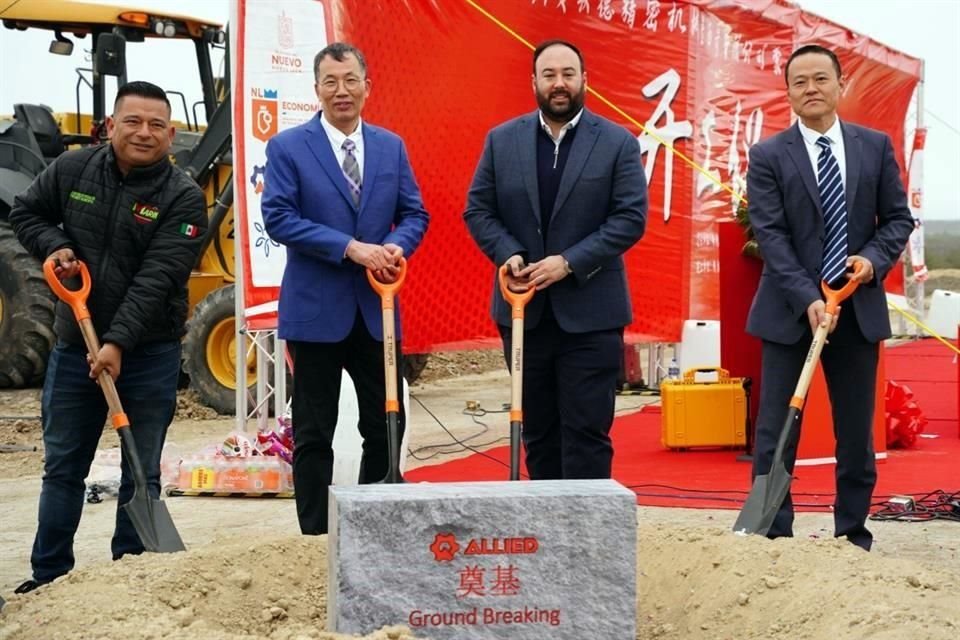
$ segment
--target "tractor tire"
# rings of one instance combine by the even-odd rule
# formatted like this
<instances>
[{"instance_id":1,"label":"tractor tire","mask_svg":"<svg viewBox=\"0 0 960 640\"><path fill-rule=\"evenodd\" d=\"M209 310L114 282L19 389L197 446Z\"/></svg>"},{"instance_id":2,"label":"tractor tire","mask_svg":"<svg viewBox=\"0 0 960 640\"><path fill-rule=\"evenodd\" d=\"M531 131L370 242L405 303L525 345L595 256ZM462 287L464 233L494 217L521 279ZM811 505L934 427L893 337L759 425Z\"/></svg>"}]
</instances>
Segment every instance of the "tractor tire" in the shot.
<instances>
[{"instance_id":1,"label":"tractor tire","mask_svg":"<svg viewBox=\"0 0 960 640\"><path fill-rule=\"evenodd\" d=\"M236 383L235 363L236 353L235 320L235 298L234 285L230 284L213 291L197 304L187 325L187 333L183 343L183 369L189 377L191 388L195 390L201 402L223 415L232 415L236 413L235 399ZM256 380L255 359L247 360L247 383L250 387Z\"/></svg>"},{"instance_id":2,"label":"tractor tire","mask_svg":"<svg viewBox=\"0 0 960 640\"><path fill-rule=\"evenodd\" d=\"M44 279L40 262L28 253L17 240L6 219L0 221L0 388L18 388L42 384L48 356L55 342L53 327L56 298Z\"/></svg>"}]
</instances>

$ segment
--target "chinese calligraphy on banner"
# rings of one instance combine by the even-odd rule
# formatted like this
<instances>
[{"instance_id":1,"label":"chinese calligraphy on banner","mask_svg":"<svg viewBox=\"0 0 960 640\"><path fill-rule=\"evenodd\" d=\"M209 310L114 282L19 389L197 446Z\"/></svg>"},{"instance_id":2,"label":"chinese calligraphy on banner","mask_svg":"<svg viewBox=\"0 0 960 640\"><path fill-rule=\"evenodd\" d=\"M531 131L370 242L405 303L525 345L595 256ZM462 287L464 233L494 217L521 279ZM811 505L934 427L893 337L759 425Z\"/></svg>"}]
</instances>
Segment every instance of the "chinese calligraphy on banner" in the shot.
<instances>
[{"instance_id":1,"label":"chinese calligraphy on banner","mask_svg":"<svg viewBox=\"0 0 960 640\"><path fill-rule=\"evenodd\" d=\"M291 13L298 4L324 6L331 29L329 37L354 42L367 54L373 87L363 117L403 136L432 221L426 240L412 261L404 295L405 352L419 352L467 345L497 337L487 313L492 267L473 245L460 219L467 190L488 129L536 107L531 88L531 51L518 37L532 43L558 37L571 40L583 50L589 87L598 95L587 96L586 107L621 124L637 136L650 191L650 213L645 237L626 257L635 316L628 332L653 340L677 341L684 319L719 319L717 221L731 217L744 193L750 146L791 124L792 118L785 96L784 65L794 47L814 41L837 51L849 82L840 104L840 117L889 133L897 150L904 149L904 119L920 74L920 62L780 0L467 0L438 3L428 0L376 3L359 0L305 0L280 4L269 11ZM255 96L247 91L248 109L271 115L268 95ZM276 70L255 86L273 90L272 79L283 72ZM257 21L271 35L277 31L267 19ZM301 33L298 20L293 21L293 34ZM301 88L308 87L307 77L299 77Z\"/></svg>"}]
</instances>

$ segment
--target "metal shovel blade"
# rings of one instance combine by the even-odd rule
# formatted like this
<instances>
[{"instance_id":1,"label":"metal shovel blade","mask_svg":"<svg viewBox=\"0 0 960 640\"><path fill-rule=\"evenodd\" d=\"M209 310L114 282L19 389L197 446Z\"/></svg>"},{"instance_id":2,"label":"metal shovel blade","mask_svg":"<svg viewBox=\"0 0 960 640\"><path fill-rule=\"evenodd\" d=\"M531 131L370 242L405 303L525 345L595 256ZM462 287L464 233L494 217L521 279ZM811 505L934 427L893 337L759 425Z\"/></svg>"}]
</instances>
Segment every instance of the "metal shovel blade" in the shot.
<instances>
[{"instance_id":1,"label":"metal shovel blade","mask_svg":"<svg viewBox=\"0 0 960 640\"><path fill-rule=\"evenodd\" d=\"M771 470L770 474L758 475L755 479L752 489L739 514L733 528L734 533L766 535L772 525L777 513L785 498L789 489L792 477L787 471L782 462L778 462Z\"/></svg>"},{"instance_id":2,"label":"metal shovel blade","mask_svg":"<svg viewBox=\"0 0 960 640\"><path fill-rule=\"evenodd\" d=\"M386 476L375 484L399 484L405 482L399 470L399 444L399 413L392 411L386 413L387 425L388 453L389 456L388 469Z\"/></svg>"},{"instance_id":3,"label":"metal shovel blade","mask_svg":"<svg viewBox=\"0 0 960 640\"><path fill-rule=\"evenodd\" d=\"M146 551L158 553L167 553L184 551L185 547L166 506L163 502L150 496L147 482L133 436L128 425L117 429L124 455L129 465L134 481L134 494L131 500L121 506L129 517ZM117 394L112 384L108 384L108 396Z\"/></svg>"},{"instance_id":4,"label":"metal shovel blade","mask_svg":"<svg viewBox=\"0 0 960 640\"><path fill-rule=\"evenodd\" d=\"M734 524L733 531L739 534L753 534L766 535L771 527L776 516L789 490L792 479L783 462L784 450L795 429L800 417L800 411L791 406L776 448L769 473L756 476L751 490Z\"/></svg>"},{"instance_id":5,"label":"metal shovel blade","mask_svg":"<svg viewBox=\"0 0 960 640\"><path fill-rule=\"evenodd\" d=\"M510 430L510 481L516 481L520 479L520 448L522 424L518 421L511 421Z\"/></svg>"},{"instance_id":6,"label":"metal shovel blade","mask_svg":"<svg viewBox=\"0 0 960 640\"><path fill-rule=\"evenodd\" d=\"M161 500L152 498L147 494L137 492L131 501L121 506L130 518L135 529L146 551L158 553L167 553L184 551L185 547L166 506Z\"/></svg>"}]
</instances>

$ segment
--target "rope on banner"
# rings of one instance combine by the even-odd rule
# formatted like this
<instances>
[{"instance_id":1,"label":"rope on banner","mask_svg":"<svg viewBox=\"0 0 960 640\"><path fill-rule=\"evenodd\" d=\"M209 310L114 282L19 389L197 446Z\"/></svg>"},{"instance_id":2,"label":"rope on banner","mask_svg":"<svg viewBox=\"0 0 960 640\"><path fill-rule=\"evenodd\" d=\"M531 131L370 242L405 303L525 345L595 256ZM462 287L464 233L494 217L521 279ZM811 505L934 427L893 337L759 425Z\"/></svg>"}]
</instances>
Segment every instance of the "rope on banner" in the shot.
<instances>
[{"instance_id":1,"label":"rope on banner","mask_svg":"<svg viewBox=\"0 0 960 640\"><path fill-rule=\"evenodd\" d=\"M741 203L746 203L747 199L743 195L739 194L726 184L720 181L701 166L681 152L677 150L668 142L649 130L642 124L593 88L588 85L587 91L619 115L638 128L645 134L650 136L693 169L733 196ZM465 0L466 3L475 9L515 39L532 51L535 50L535 46L502 21L481 6L474 0Z\"/></svg>"}]
</instances>

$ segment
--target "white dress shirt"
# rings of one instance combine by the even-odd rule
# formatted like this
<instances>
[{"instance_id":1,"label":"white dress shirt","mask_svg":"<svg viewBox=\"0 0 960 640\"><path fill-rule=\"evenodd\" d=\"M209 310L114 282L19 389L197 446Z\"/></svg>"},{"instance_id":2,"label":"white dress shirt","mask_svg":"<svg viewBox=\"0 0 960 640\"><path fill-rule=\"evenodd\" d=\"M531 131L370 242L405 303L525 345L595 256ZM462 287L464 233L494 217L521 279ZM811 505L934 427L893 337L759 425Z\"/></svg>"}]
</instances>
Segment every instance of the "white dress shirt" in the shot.
<instances>
[{"instance_id":1,"label":"white dress shirt","mask_svg":"<svg viewBox=\"0 0 960 640\"><path fill-rule=\"evenodd\" d=\"M797 124L810 159L815 177L819 184L818 159L822 150L817 144L817 140L822 136L826 136L830 141L830 149L838 164L842 183L846 188L846 171L844 142L839 118L837 118L832 126L823 134L807 127L799 119Z\"/></svg>"},{"instance_id":2,"label":"white dress shirt","mask_svg":"<svg viewBox=\"0 0 960 640\"><path fill-rule=\"evenodd\" d=\"M577 114L577 115L561 127L558 135L554 137L552 130L544 118L542 110L538 112L541 127L551 139L555 143L553 168L556 169L558 160L559 147L567 132L577 126L583 114L583 108Z\"/></svg>"},{"instance_id":3,"label":"white dress shirt","mask_svg":"<svg viewBox=\"0 0 960 640\"><path fill-rule=\"evenodd\" d=\"M562 126L557 137L554 137L552 130L544 118L542 111L538 112L541 127L554 142L557 148L562 141L567 131L577 126L583 114L583 109L581 109L576 116Z\"/></svg>"},{"instance_id":4,"label":"white dress shirt","mask_svg":"<svg viewBox=\"0 0 960 640\"><path fill-rule=\"evenodd\" d=\"M343 163L346 153L342 148L343 142L347 139L351 140L355 143L354 155L357 161L361 177L363 176L364 162L364 149L362 131L362 121L358 119L357 128L348 136L346 135L330 123L321 111L321 123L326 133L339 166L343 167Z\"/></svg>"}]
</instances>

